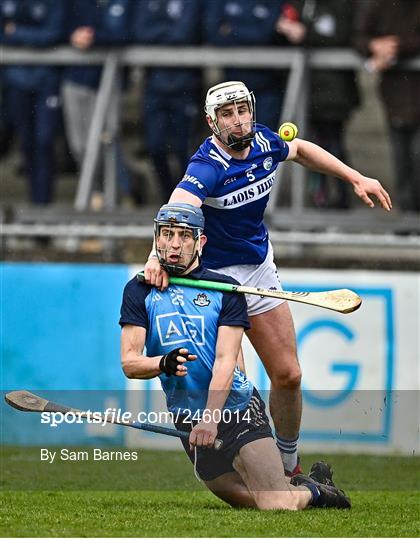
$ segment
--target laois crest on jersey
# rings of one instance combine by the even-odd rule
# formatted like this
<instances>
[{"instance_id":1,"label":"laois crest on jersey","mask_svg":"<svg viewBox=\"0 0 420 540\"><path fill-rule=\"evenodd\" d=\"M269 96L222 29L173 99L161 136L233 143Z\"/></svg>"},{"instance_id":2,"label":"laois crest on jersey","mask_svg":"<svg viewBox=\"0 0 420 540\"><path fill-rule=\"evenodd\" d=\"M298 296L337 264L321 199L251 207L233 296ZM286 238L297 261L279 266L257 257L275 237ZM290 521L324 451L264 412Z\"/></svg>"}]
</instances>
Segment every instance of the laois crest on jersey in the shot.
<instances>
[{"instance_id":1,"label":"laois crest on jersey","mask_svg":"<svg viewBox=\"0 0 420 540\"><path fill-rule=\"evenodd\" d=\"M267 205L270 192L274 183L277 165L288 157L289 147L279 136L263 125L257 124L255 137L251 145L249 154L246 159L234 159L214 142L214 136L207 138L190 160L185 176L177 186L199 197L203 202L202 208L206 221L205 232L208 239L203 251L203 262L207 268L217 268L239 264L259 264L264 261L268 248L268 232L263 220L264 212Z\"/></svg>"}]
</instances>

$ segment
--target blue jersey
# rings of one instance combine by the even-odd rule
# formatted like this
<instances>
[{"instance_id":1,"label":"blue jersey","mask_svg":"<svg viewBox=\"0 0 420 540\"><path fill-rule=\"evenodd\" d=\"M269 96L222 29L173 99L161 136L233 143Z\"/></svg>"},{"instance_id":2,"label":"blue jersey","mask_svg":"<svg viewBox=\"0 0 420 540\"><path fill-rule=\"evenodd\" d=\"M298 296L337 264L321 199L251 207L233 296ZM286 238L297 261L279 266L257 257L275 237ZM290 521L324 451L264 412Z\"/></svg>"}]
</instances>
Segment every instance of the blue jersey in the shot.
<instances>
[{"instance_id":1,"label":"blue jersey","mask_svg":"<svg viewBox=\"0 0 420 540\"><path fill-rule=\"evenodd\" d=\"M257 124L255 137L251 145L250 152L246 159L235 159L218 146L212 136L204 142L190 160L186 173L177 187L181 188L199 197L204 202L202 207L206 222L205 232L208 239L203 252L203 264L210 269L239 264L259 264L264 261L268 248L268 232L263 221L264 213L275 178L276 166L287 158L289 147L279 136L264 126Z\"/></svg>"},{"instance_id":2,"label":"blue jersey","mask_svg":"<svg viewBox=\"0 0 420 540\"><path fill-rule=\"evenodd\" d=\"M174 413L185 411L202 412L206 405L215 357L216 344L219 326L238 326L249 329L245 297L242 295L182 286L169 285L168 289L162 292L155 288L139 282L134 278L125 286L121 311L120 325L134 325L146 328L146 347L148 356L164 355L179 347L187 347L190 353L197 355L197 360L188 363L188 374L184 377L160 375L160 380L167 399L168 409ZM244 410L252 396L253 385L238 368L236 368L230 393L225 404L225 409L234 410ZM200 267L187 276L191 278L236 283L233 279L206 270Z\"/></svg>"}]
</instances>

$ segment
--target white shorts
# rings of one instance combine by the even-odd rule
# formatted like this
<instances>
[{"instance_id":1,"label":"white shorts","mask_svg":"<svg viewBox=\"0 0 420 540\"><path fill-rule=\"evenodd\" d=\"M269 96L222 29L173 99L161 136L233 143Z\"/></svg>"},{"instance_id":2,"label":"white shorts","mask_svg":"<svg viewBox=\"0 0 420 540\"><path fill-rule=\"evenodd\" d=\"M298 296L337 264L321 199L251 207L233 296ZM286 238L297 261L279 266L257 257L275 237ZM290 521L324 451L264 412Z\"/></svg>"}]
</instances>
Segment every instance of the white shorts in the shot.
<instances>
[{"instance_id":1,"label":"white shorts","mask_svg":"<svg viewBox=\"0 0 420 540\"><path fill-rule=\"evenodd\" d=\"M212 271L230 276L237 280L241 285L274 290L283 290L278 275L276 267L274 263L273 254L274 253L270 242L267 255L263 263L259 265L236 265L213 269ZM251 316L260 314L271 310L284 302L284 300L273 298L245 294L248 307L248 315Z\"/></svg>"}]
</instances>

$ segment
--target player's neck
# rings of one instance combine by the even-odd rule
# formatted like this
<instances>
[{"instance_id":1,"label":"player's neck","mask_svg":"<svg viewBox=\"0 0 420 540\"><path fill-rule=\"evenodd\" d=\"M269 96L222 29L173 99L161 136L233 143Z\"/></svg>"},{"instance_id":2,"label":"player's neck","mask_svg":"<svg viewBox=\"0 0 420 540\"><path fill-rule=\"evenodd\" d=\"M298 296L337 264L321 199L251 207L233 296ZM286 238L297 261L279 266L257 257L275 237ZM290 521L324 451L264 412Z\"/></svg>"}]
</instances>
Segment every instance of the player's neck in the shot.
<instances>
[{"instance_id":1,"label":"player's neck","mask_svg":"<svg viewBox=\"0 0 420 540\"><path fill-rule=\"evenodd\" d=\"M213 136L212 139L217 146L218 146L235 159L243 160L247 158L249 154L250 151L250 147L245 148L244 150L238 151L233 150L233 149L226 145L215 136Z\"/></svg>"},{"instance_id":2,"label":"player's neck","mask_svg":"<svg viewBox=\"0 0 420 540\"><path fill-rule=\"evenodd\" d=\"M188 277L188 275L194 271L200 264L200 262L199 258L196 258L192 265L183 273L179 275L183 277Z\"/></svg>"}]
</instances>

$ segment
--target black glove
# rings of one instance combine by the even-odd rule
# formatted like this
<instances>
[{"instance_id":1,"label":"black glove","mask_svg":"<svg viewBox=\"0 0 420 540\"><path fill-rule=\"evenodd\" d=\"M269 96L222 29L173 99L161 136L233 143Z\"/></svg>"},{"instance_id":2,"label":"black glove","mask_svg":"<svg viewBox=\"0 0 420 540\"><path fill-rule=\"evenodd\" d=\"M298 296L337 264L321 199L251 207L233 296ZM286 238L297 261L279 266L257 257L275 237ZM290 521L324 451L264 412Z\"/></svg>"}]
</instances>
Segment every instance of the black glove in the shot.
<instances>
[{"instance_id":1,"label":"black glove","mask_svg":"<svg viewBox=\"0 0 420 540\"><path fill-rule=\"evenodd\" d=\"M159 363L159 367L161 371L165 373L168 377L176 374L178 365L180 365L180 363L177 359L178 356L184 357L187 361L190 353L180 353L180 350L185 347L180 347L182 348L177 348L173 350L167 354L162 357Z\"/></svg>"}]
</instances>

